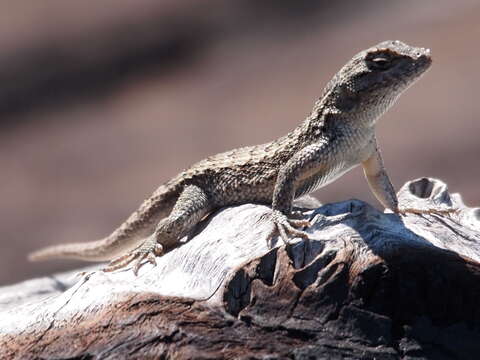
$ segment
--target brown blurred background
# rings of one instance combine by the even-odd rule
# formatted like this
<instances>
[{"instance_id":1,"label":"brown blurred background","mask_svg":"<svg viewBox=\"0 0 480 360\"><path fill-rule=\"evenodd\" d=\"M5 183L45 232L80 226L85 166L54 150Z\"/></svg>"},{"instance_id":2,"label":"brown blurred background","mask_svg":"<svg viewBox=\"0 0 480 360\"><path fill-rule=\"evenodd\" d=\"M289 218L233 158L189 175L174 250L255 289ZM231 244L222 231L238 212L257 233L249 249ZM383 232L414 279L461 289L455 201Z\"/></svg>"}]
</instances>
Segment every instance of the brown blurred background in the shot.
<instances>
[{"instance_id":1,"label":"brown blurred background","mask_svg":"<svg viewBox=\"0 0 480 360\"><path fill-rule=\"evenodd\" d=\"M106 0L99 2L67 2L59 0L24 2L0 1L0 285L77 266L79 262L63 261L30 264L26 260L26 253L52 243L93 240L105 236L130 214L158 185L184 168L208 155L240 146L270 141L294 128L309 112L314 101L332 75L355 53L382 40L395 39L432 49L434 64L432 70L404 95L378 126L379 138L389 173L397 188L408 180L423 176L438 177L447 182L452 192L460 192L468 205L480 205L480 193L477 187L480 170L479 115L480 2L473 0L441 0L389 2L381 0L358 1L216 0L201 2L190 0ZM316 193L322 202L359 198L379 207L369 190L359 167L338 181Z\"/></svg>"}]
</instances>

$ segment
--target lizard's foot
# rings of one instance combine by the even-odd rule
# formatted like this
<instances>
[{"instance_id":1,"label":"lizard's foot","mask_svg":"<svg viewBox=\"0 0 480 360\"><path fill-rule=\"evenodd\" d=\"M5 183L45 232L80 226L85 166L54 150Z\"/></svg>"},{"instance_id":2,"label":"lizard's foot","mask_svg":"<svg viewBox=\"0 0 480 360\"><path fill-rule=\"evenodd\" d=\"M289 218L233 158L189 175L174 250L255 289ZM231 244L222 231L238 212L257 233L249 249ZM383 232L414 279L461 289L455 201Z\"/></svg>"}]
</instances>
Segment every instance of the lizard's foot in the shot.
<instances>
[{"instance_id":1,"label":"lizard's foot","mask_svg":"<svg viewBox=\"0 0 480 360\"><path fill-rule=\"evenodd\" d=\"M123 255L112 260L103 271L108 272L114 271L125 267L132 263L134 264L132 266L134 274L137 275L139 269L144 263L143 261L145 260L155 266L156 262L155 257L163 254L163 249L162 245L158 243L154 237L151 237L146 240L138 247L124 255Z\"/></svg>"},{"instance_id":2,"label":"lizard's foot","mask_svg":"<svg viewBox=\"0 0 480 360\"><path fill-rule=\"evenodd\" d=\"M409 213L414 214L420 215L424 214L431 215L446 215L458 213L458 209L451 208L447 209L438 209L432 208L426 209L404 208L399 208L395 210L395 214L396 213L400 215L405 215Z\"/></svg>"},{"instance_id":3,"label":"lizard's foot","mask_svg":"<svg viewBox=\"0 0 480 360\"><path fill-rule=\"evenodd\" d=\"M281 212L277 210L273 210L272 215L272 220L274 225L272 231L268 234L267 239L267 243L271 243L272 238L276 236L278 233L285 244L290 244L290 237L300 237L305 239L309 239L309 235L304 231L297 229L303 227L307 227L311 225L310 221L305 219L289 219L286 215Z\"/></svg>"}]
</instances>

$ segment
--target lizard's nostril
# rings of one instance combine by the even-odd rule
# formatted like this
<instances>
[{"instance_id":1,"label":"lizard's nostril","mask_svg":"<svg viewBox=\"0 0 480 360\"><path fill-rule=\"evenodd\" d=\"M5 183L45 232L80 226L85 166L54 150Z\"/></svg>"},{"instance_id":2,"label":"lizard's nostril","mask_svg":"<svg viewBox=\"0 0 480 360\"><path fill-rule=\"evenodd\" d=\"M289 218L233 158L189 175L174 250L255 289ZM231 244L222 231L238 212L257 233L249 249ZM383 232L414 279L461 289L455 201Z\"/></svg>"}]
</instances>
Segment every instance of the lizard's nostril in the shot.
<instances>
[{"instance_id":1,"label":"lizard's nostril","mask_svg":"<svg viewBox=\"0 0 480 360\"><path fill-rule=\"evenodd\" d=\"M431 54L431 50L427 48L420 48L415 52L415 56L418 58L423 56L429 58Z\"/></svg>"}]
</instances>

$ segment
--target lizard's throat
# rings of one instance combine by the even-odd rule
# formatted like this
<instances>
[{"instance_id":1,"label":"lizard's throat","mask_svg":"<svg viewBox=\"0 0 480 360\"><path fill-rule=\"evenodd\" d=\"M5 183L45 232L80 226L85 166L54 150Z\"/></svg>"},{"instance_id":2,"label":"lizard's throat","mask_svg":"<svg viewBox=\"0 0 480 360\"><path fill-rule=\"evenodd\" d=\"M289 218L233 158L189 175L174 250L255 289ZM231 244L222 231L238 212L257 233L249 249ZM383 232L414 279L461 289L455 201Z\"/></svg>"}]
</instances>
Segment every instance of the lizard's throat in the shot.
<instances>
[{"instance_id":1,"label":"lizard's throat","mask_svg":"<svg viewBox=\"0 0 480 360\"><path fill-rule=\"evenodd\" d=\"M358 124L362 124L365 126L373 126L381 116L387 112L395 103L400 95L401 94L395 94L395 95L379 97L368 100L359 104L357 108L350 112L345 114L345 118Z\"/></svg>"}]
</instances>

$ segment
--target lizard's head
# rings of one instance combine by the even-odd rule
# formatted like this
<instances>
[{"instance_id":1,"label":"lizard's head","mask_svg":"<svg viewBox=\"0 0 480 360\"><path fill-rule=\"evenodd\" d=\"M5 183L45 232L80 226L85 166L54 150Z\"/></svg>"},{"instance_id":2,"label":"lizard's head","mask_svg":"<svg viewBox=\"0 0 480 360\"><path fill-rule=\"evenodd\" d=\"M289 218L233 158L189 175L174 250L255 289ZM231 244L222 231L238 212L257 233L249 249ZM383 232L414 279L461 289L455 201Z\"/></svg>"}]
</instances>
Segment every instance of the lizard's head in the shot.
<instances>
[{"instance_id":1,"label":"lizard's head","mask_svg":"<svg viewBox=\"0 0 480 360\"><path fill-rule=\"evenodd\" d=\"M399 41L385 41L355 55L350 62L345 65L330 83L331 99L337 108L348 113L354 112L362 119L372 123L390 107L401 93L424 73L431 65L430 49L413 47Z\"/></svg>"}]
</instances>

